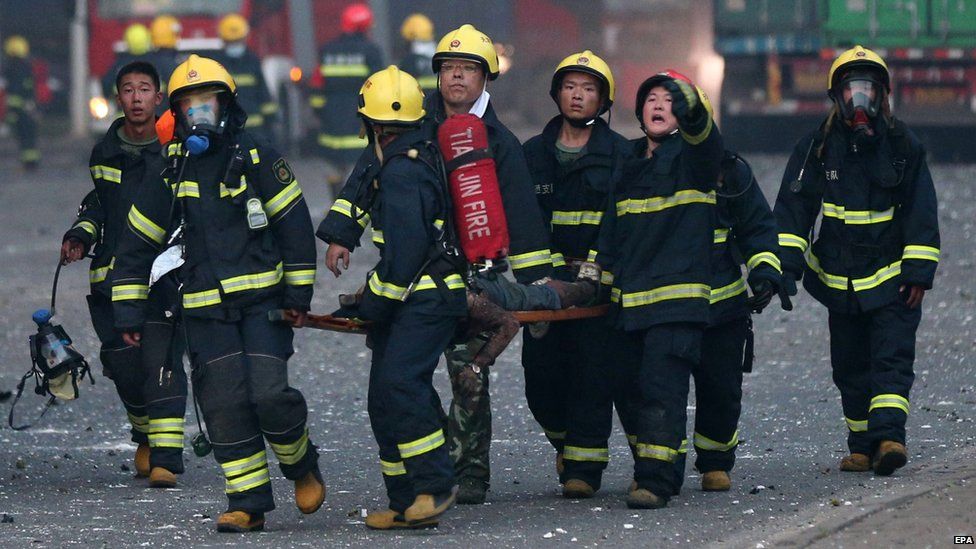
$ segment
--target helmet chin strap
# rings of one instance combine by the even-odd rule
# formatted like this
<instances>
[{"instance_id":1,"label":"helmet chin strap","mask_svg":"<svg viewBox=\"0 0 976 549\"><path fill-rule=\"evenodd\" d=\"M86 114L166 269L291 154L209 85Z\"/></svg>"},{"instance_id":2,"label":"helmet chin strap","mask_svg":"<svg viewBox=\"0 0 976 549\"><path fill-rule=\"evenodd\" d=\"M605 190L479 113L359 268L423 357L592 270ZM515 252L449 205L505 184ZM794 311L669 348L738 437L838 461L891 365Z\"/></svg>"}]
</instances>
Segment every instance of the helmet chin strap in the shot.
<instances>
[{"instance_id":1,"label":"helmet chin strap","mask_svg":"<svg viewBox=\"0 0 976 549\"><path fill-rule=\"evenodd\" d=\"M592 126L597 120L598 116L592 117L585 119L573 119L568 117L563 113L561 113L565 121L571 126L577 128L586 128Z\"/></svg>"},{"instance_id":2,"label":"helmet chin strap","mask_svg":"<svg viewBox=\"0 0 976 549\"><path fill-rule=\"evenodd\" d=\"M654 142L659 144L676 135L680 132L679 128L675 128L674 130L663 136L657 137L652 136L642 125L642 129L644 132L647 138Z\"/></svg>"}]
</instances>

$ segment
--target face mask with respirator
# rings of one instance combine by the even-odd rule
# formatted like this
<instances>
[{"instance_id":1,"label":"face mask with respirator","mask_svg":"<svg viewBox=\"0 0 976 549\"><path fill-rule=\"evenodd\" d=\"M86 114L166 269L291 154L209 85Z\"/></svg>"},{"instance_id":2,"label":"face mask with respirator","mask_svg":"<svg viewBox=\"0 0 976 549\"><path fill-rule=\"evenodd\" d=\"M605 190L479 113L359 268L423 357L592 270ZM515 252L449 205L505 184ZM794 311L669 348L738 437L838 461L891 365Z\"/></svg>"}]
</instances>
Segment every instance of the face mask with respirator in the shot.
<instances>
[{"instance_id":1,"label":"face mask with respirator","mask_svg":"<svg viewBox=\"0 0 976 549\"><path fill-rule=\"evenodd\" d=\"M873 74L860 72L854 72L845 76L832 93L832 97L838 106L842 118L854 130L855 134L874 135L873 122L881 111L883 96L881 84Z\"/></svg>"},{"instance_id":2,"label":"face mask with respirator","mask_svg":"<svg viewBox=\"0 0 976 549\"><path fill-rule=\"evenodd\" d=\"M222 134L227 124L226 110L221 101L220 95L224 90L207 89L191 92L179 99L180 123L186 135L185 142L187 148L192 155L202 154L208 150L211 142L215 137Z\"/></svg>"}]
</instances>

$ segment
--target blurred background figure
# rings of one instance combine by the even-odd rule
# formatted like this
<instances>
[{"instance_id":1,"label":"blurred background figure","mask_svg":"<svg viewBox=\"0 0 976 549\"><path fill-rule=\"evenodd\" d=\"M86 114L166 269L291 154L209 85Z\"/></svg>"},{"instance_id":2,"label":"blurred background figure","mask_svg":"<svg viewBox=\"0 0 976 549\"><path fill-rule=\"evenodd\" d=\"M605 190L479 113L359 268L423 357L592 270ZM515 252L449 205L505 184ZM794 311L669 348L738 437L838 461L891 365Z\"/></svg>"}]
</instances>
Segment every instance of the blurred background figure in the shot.
<instances>
[{"instance_id":1,"label":"blurred background figure","mask_svg":"<svg viewBox=\"0 0 976 549\"><path fill-rule=\"evenodd\" d=\"M127 26L123 36L126 50L117 54L113 66L102 76L102 86L103 96L110 99L116 95L115 82L118 71L124 66L148 54L152 46L152 41L149 29L144 24L137 23Z\"/></svg>"},{"instance_id":2,"label":"blurred background figure","mask_svg":"<svg viewBox=\"0 0 976 549\"><path fill-rule=\"evenodd\" d=\"M368 34L373 25L373 12L366 4L357 3L347 6L342 13L340 22L342 35L325 44L321 50L319 72L312 81L313 90L309 98L309 103L317 115L319 123L318 143L320 152L332 166L333 171L327 179L335 197L338 193L338 188L368 142L360 137L361 122L357 116L359 90L367 77L383 67L383 58L379 47L369 38Z\"/></svg>"},{"instance_id":3,"label":"blurred background figure","mask_svg":"<svg viewBox=\"0 0 976 549\"><path fill-rule=\"evenodd\" d=\"M434 25L428 17L419 13L413 13L403 21L401 28L401 35L407 43L408 52L398 64L400 69L409 73L416 78L422 89L426 92L437 88L437 76L431 73L432 59L436 49L436 44L434 40Z\"/></svg>"},{"instance_id":4,"label":"blurred background figure","mask_svg":"<svg viewBox=\"0 0 976 549\"><path fill-rule=\"evenodd\" d=\"M237 86L237 102L248 114L246 127L252 135L258 135L271 141L275 141L273 135L278 108L277 102L273 100L263 73L261 59L247 47L247 40L250 30L247 20L241 14L233 13L225 16L219 21L218 34L223 43L223 50L212 54L212 58L218 61L232 76Z\"/></svg>"},{"instance_id":5,"label":"blurred background figure","mask_svg":"<svg viewBox=\"0 0 976 549\"><path fill-rule=\"evenodd\" d=\"M168 97L167 82L180 61L178 53L177 46L182 30L180 23L175 17L168 15L159 15L152 22L150 26L151 41L154 50L149 57L149 61L155 66L161 77L162 86L161 91L164 97ZM164 110L169 106L164 102Z\"/></svg>"},{"instance_id":6,"label":"blurred background figure","mask_svg":"<svg viewBox=\"0 0 976 549\"><path fill-rule=\"evenodd\" d=\"M23 36L13 35L4 41L3 77L6 82L6 95L7 107L6 122L14 129L18 143L21 163L24 169L30 171L36 169L40 159L40 152L37 146L37 124L34 105L35 81L30 60L30 49L28 41Z\"/></svg>"}]
</instances>

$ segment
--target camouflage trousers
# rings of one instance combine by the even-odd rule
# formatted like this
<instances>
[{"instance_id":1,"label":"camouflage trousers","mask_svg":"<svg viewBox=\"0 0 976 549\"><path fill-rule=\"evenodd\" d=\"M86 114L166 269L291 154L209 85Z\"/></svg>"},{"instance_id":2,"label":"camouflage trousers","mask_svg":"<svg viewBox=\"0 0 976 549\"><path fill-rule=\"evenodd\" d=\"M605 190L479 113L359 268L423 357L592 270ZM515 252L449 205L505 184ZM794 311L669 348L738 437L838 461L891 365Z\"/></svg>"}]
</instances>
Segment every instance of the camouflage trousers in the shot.
<instances>
[{"instance_id":1,"label":"camouflage trousers","mask_svg":"<svg viewBox=\"0 0 976 549\"><path fill-rule=\"evenodd\" d=\"M490 480L490 467L489 456L492 433L488 370L484 367L478 374L469 365L477 352L487 339L486 334L482 334L470 340L452 343L445 352L453 395L447 419L447 429L450 455L455 465L455 473L459 483L472 482L481 482L487 490Z\"/></svg>"}]
</instances>

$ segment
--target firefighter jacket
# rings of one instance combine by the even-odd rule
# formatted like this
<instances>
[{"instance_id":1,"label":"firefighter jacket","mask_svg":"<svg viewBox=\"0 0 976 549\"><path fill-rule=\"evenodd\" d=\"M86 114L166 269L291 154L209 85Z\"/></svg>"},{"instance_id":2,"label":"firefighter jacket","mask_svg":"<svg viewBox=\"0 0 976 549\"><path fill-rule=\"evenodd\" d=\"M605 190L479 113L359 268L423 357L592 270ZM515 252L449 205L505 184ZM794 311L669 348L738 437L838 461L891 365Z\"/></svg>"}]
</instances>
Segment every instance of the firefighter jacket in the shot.
<instances>
[{"instance_id":1,"label":"firefighter jacket","mask_svg":"<svg viewBox=\"0 0 976 549\"><path fill-rule=\"evenodd\" d=\"M362 153L330 209L316 231L316 236L328 244L334 243L345 247L351 251L360 246L360 238L363 232L370 224L370 188L378 176L381 166L373 146L368 146Z\"/></svg>"},{"instance_id":2,"label":"firefighter jacket","mask_svg":"<svg viewBox=\"0 0 976 549\"><path fill-rule=\"evenodd\" d=\"M278 104L272 99L267 82L264 76L260 59L251 50L245 50L244 54L238 57L228 55L223 51L214 54L213 58L221 64L232 76L237 88L237 102L248 115L246 125L248 129L268 126L278 111Z\"/></svg>"},{"instance_id":3,"label":"firefighter jacket","mask_svg":"<svg viewBox=\"0 0 976 549\"><path fill-rule=\"evenodd\" d=\"M112 291L117 328L139 327L144 319L142 305L146 299L150 266L181 220L185 262L180 269L183 315L226 319L241 308L274 298L280 299L280 307L309 311L315 275L316 252L310 217L302 192L288 164L272 147L256 143L245 130L215 141L207 151L198 156L184 156L181 142L167 144L167 157L177 160L165 183L161 180L141 194L127 214L127 230L118 249ZM248 223L248 202L258 200L268 222L267 227L251 229ZM243 162L230 163L235 153L243 156Z\"/></svg>"},{"instance_id":4,"label":"firefighter jacket","mask_svg":"<svg viewBox=\"0 0 976 549\"><path fill-rule=\"evenodd\" d=\"M723 152L721 136L709 119L706 124L678 122L684 126L704 128L690 133L673 134L659 145L651 158L637 157L625 162L622 177L613 191L601 230L597 261L612 277L610 318L616 327L626 330L638 330L665 323L687 322L704 324L708 323L711 285L710 259L715 225L716 184ZM708 117L703 109L697 109L696 117Z\"/></svg>"},{"instance_id":5,"label":"firefighter jacket","mask_svg":"<svg viewBox=\"0 0 976 549\"><path fill-rule=\"evenodd\" d=\"M380 259L369 276L359 310L361 318L388 323L400 306L405 304L438 315L465 316L467 312L464 281L459 271L446 266L438 254L440 242L452 238L448 232L451 228L449 199L434 152L425 146L425 131L418 129L399 136L383 149L384 162L378 176L375 194L370 200L370 219L373 226L373 240L380 252ZM417 152L414 159L407 156L410 150Z\"/></svg>"},{"instance_id":6,"label":"firefighter jacket","mask_svg":"<svg viewBox=\"0 0 976 549\"><path fill-rule=\"evenodd\" d=\"M413 52L406 55L398 64L398 68L414 76L425 94L438 89L438 78L436 74L432 74L432 55L426 55Z\"/></svg>"},{"instance_id":7,"label":"firefighter jacket","mask_svg":"<svg viewBox=\"0 0 976 549\"><path fill-rule=\"evenodd\" d=\"M6 83L6 101L8 109L7 122L12 125L17 121L12 116L24 116L24 111L35 101L34 78L30 60L6 56L3 60L3 77Z\"/></svg>"},{"instance_id":8,"label":"firefighter jacket","mask_svg":"<svg viewBox=\"0 0 976 549\"><path fill-rule=\"evenodd\" d=\"M557 160L556 143L563 121L563 116L557 116L548 123L541 134L530 139L523 147L544 221L549 227L551 239L551 256L555 274L559 279L572 280L577 276L570 262L595 259L600 224L606 210L611 189L619 183L624 158L631 155L631 146L625 138L612 130L602 118L596 118L591 135L580 157L567 167L563 168Z\"/></svg>"},{"instance_id":9,"label":"firefighter jacket","mask_svg":"<svg viewBox=\"0 0 976 549\"><path fill-rule=\"evenodd\" d=\"M831 310L849 314L877 309L898 299L900 285L916 285L930 290L940 256L940 240L935 189L925 158L925 150L914 134L896 119L891 128L880 118L876 123L874 144L858 146L850 129L843 123L833 123L825 135L822 129L807 135L796 146L785 171L774 210L780 232L779 236L784 270L799 280L803 274L804 286L812 296ZM815 221L820 217L819 234L814 233Z\"/></svg>"},{"instance_id":10,"label":"firefighter jacket","mask_svg":"<svg viewBox=\"0 0 976 549\"><path fill-rule=\"evenodd\" d=\"M361 123L356 112L358 105L358 93L363 83L371 74L382 69L382 55L377 45L360 33L343 34L323 46L320 56L319 77L312 80L322 82L321 86L311 91L309 98L309 104L320 120L321 127L318 136L318 143L330 160L353 163L366 144L366 140L359 137Z\"/></svg>"},{"instance_id":11,"label":"firefighter jacket","mask_svg":"<svg viewBox=\"0 0 976 549\"><path fill-rule=\"evenodd\" d=\"M94 247L94 257L90 265L89 278L92 293L111 297L111 273L121 236L127 231L126 220L133 203L144 187L157 179L160 172L159 158L161 149L158 141L147 145L137 157L122 150L118 130L124 125L124 118L117 118L101 141L93 148L89 162L89 171L95 188L82 200L76 220L64 236L78 239L84 244L86 252Z\"/></svg>"}]
</instances>

